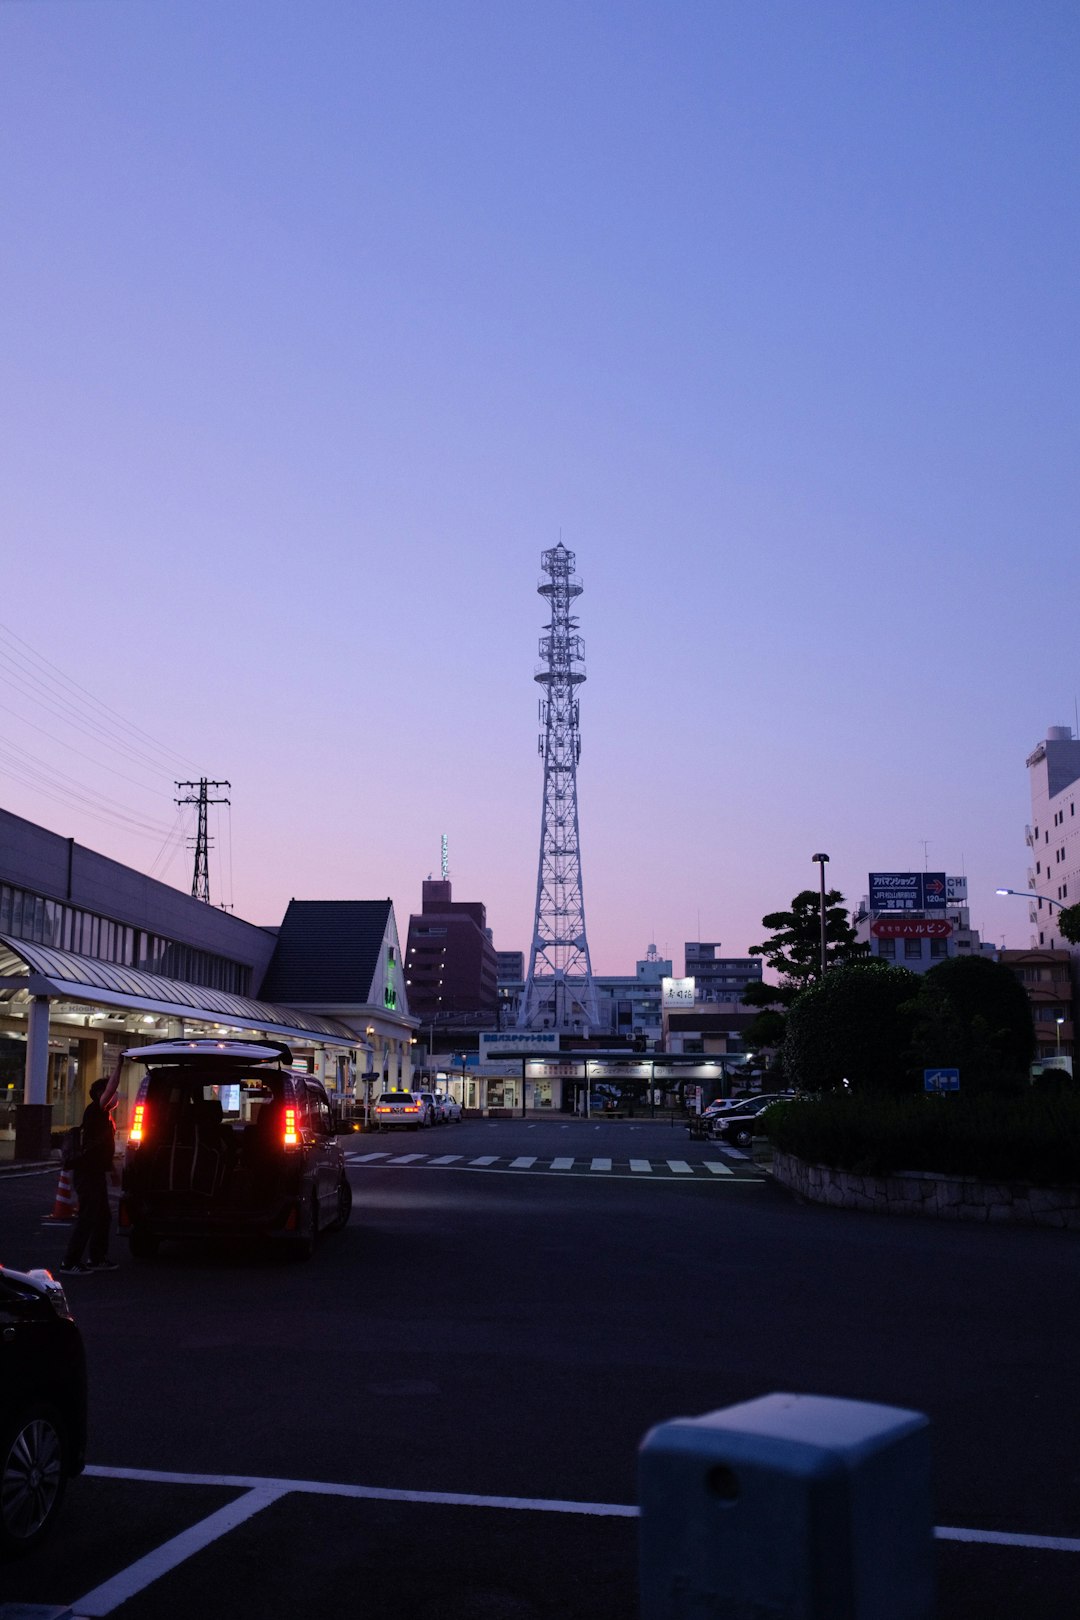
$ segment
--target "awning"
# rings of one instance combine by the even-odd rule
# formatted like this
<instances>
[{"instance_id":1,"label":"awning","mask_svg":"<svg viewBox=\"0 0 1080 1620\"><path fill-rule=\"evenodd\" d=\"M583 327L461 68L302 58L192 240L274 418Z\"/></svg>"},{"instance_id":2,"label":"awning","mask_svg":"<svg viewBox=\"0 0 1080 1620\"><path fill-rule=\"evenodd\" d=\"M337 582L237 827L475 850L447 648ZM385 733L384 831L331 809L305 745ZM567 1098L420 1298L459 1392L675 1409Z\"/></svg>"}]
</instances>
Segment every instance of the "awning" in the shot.
<instances>
[{"instance_id":1,"label":"awning","mask_svg":"<svg viewBox=\"0 0 1080 1620\"><path fill-rule=\"evenodd\" d=\"M22 940L0 935L0 1004L14 994L44 995L101 1007L254 1030L296 1042L356 1048L367 1043L343 1023L296 1010L166 978L129 967Z\"/></svg>"}]
</instances>

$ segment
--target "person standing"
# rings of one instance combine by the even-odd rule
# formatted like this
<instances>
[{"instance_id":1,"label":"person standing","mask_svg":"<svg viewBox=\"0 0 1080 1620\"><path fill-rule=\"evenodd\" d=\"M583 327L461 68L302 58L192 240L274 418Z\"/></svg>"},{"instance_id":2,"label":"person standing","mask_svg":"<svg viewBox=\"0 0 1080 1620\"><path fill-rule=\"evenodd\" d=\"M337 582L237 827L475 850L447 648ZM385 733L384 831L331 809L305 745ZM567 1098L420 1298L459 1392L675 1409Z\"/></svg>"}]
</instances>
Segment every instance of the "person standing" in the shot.
<instances>
[{"instance_id":1,"label":"person standing","mask_svg":"<svg viewBox=\"0 0 1080 1620\"><path fill-rule=\"evenodd\" d=\"M110 1077L95 1080L90 1087L90 1101L83 1115L80 1150L73 1165L73 1179L78 1202L78 1214L65 1257L59 1269L62 1274L78 1274L119 1269L108 1256L111 1215L108 1194L108 1179L113 1167L115 1148L115 1127L111 1116L116 1104L122 1061L120 1057ZM88 1248L88 1260L84 1264L83 1255Z\"/></svg>"}]
</instances>

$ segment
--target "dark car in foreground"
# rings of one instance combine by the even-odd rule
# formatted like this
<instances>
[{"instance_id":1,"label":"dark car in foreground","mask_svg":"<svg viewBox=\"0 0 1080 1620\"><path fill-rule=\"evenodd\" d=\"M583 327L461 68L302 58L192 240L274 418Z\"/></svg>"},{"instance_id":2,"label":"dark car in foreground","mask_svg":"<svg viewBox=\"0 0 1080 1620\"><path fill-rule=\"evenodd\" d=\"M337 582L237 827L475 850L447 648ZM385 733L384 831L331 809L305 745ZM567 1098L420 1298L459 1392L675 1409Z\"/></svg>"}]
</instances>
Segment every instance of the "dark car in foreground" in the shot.
<instances>
[{"instance_id":1,"label":"dark car in foreground","mask_svg":"<svg viewBox=\"0 0 1080 1620\"><path fill-rule=\"evenodd\" d=\"M59 1511L69 1479L82 1471L86 1457L86 1380L84 1344L62 1288L47 1271L20 1272L0 1266L0 1557L10 1557L33 1547L49 1532Z\"/></svg>"},{"instance_id":2,"label":"dark car in foreground","mask_svg":"<svg viewBox=\"0 0 1080 1620\"><path fill-rule=\"evenodd\" d=\"M136 1259L151 1259L163 1241L250 1237L274 1242L299 1258L310 1258L320 1233L341 1229L350 1217L352 1193L327 1094L320 1083L291 1065L290 1049L279 1042L192 1040L161 1043L129 1050L125 1056L148 1067L136 1097L123 1170L119 1225Z\"/></svg>"}]
</instances>

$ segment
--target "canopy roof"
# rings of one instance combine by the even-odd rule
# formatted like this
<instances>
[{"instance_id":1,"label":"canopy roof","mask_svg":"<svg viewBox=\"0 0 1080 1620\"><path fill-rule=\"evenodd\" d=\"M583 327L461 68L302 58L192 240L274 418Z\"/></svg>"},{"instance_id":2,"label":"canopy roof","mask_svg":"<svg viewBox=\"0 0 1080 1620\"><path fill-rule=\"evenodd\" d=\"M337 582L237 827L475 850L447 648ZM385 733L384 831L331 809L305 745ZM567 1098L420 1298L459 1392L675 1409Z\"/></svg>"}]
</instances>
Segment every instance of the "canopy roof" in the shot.
<instances>
[{"instance_id":1,"label":"canopy roof","mask_svg":"<svg viewBox=\"0 0 1080 1620\"><path fill-rule=\"evenodd\" d=\"M126 966L76 954L21 939L0 935L0 1002L20 993L43 995L105 1007L258 1031L303 1043L319 1043L353 1048L365 1042L339 1020L303 1013L287 1006L257 1001L210 988L169 979Z\"/></svg>"}]
</instances>

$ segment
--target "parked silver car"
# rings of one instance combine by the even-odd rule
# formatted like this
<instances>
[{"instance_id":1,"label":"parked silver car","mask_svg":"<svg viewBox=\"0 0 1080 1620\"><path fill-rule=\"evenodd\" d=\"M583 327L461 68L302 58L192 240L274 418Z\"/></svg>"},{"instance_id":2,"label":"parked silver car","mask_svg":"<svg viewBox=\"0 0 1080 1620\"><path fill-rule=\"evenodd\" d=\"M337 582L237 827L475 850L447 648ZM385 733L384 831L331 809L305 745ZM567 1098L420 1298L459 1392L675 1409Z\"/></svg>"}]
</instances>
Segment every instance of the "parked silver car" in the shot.
<instances>
[{"instance_id":1,"label":"parked silver car","mask_svg":"<svg viewBox=\"0 0 1080 1620\"><path fill-rule=\"evenodd\" d=\"M443 1093L435 1093L435 1098L438 1110L438 1117L443 1123L461 1122L463 1118L463 1111L461 1103L451 1095Z\"/></svg>"}]
</instances>

